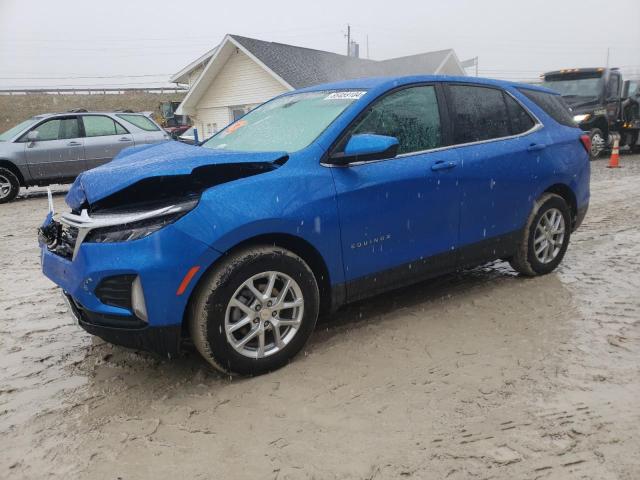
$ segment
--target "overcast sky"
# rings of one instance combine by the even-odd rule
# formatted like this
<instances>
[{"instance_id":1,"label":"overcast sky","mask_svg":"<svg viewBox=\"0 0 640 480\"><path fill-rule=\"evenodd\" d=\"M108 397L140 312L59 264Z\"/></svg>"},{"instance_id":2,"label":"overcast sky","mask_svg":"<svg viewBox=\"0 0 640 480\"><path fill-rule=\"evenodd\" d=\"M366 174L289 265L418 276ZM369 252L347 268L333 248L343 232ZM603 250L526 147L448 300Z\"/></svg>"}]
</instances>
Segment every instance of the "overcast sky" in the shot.
<instances>
[{"instance_id":1,"label":"overcast sky","mask_svg":"<svg viewBox=\"0 0 640 480\"><path fill-rule=\"evenodd\" d=\"M367 37L371 59L382 59L453 47L461 60L478 56L481 76L517 79L534 79L542 71L566 67L605 66L609 47L611 65L623 67L625 73L640 76L640 0L618 0L614 10L601 0L397 0L393 2L378 0L331 0L308 2L288 0L258 1L254 0L224 1L189 0L185 2L156 0L0 0L0 88L56 85L147 86L165 84L169 76L218 43L226 32L341 53L346 52L346 24L351 23L353 38L361 44L361 56L367 56Z\"/></svg>"}]
</instances>

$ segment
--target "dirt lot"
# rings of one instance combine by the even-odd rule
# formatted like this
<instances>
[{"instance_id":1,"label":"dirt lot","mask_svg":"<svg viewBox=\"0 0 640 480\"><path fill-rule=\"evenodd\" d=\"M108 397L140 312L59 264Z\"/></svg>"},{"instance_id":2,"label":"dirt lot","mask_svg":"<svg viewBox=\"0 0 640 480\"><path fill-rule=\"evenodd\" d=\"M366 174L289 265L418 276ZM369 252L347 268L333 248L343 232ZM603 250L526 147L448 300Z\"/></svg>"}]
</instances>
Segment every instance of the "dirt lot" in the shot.
<instances>
[{"instance_id":1,"label":"dirt lot","mask_svg":"<svg viewBox=\"0 0 640 480\"><path fill-rule=\"evenodd\" d=\"M574 236L565 261L557 272L535 280L516 277L507 265L498 263L436 280L352 306L321 322L305 351L291 365L273 374L251 379L227 379L207 369L194 353L172 362L105 344L74 326L54 285L40 274L35 229L46 213L46 197L35 191L0 210L0 478L47 478L136 479L141 478L228 479L379 479L388 478L451 479L640 479L640 210L640 156L622 156L623 170L607 170L604 161L593 162L592 204L584 225ZM61 193L54 198L58 207L64 206Z\"/></svg>"}]
</instances>

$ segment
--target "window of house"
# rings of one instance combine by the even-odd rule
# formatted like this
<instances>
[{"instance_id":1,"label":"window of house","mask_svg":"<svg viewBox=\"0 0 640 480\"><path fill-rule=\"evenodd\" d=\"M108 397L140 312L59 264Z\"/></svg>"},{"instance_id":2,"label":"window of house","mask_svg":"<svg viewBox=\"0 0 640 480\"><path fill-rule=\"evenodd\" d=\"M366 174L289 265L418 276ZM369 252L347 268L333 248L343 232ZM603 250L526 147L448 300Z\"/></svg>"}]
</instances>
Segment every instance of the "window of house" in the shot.
<instances>
[{"instance_id":1,"label":"window of house","mask_svg":"<svg viewBox=\"0 0 640 480\"><path fill-rule=\"evenodd\" d=\"M515 135L526 132L534 127L535 122L522 106L508 94L504 94L504 96L511 124L511 133Z\"/></svg>"},{"instance_id":2,"label":"window of house","mask_svg":"<svg viewBox=\"0 0 640 480\"><path fill-rule=\"evenodd\" d=\"M532 90L525 88L519 88L520 92L524 94L528 98L541 108L546 114L562 125L574 127L576 126L569 108L560 95L536 90Z\"/></svg>"},{"instance_id":3,"label":"window of house","mask_svg":"<svg viewBox=\"0 0 640 480\"><path fill-rule=\"evenodd\" d=\"M241 106L237 106L231 107L229 108L231 120L231 122L235 122L236 121L240 118L242 117L251 110L251 107L247 105L243 105Z\"/></svg>"},{"instance_id":4,"label":"window of house","mask_svg":"<svg viewBox=\"0 0 640 480\"><path fill-rule=\"evenodd\" d=\"M418 86L404 89L390 94L375 103L353 129L350 135L369 133L396 137L399 142L398 154L428 150L441 146L441 128L439 110L434 86Z\"/></svg>"},{"instance_id":5,"label":"window of house","mask_svg":"<svg viewBox=\"0 0 640 480\"><path fill-rule=\"evenodd\" d=\"M213 135L217 132L217 124L215 123L208 123L206 126L206 133L205 137L207 138Z\"/></svg>"},{"instance_id":6,"label":"window of house","mask_svg":"<svg viewBox=\"0 0 640 480\"><path fill-rule=\"evenodd\" d=\"M463 85L448 85L448 96L453 126L453 144L460 144L469 143L509 136L510 132L509 119L502 91L498 89L492 88Z\"/></svg>"},{"instance_id":7,"label":"window of house","mask_svg":"<svg viewBox=\"0 0 640 480\"><path fill-rule=\"evenodd\" d=\"M115 135L128 133L125 129L111 118L106 116L96 115L92 115L90 116L83 116L83 121L86 137L91 137Z\"/></svg>"}]
</instances>

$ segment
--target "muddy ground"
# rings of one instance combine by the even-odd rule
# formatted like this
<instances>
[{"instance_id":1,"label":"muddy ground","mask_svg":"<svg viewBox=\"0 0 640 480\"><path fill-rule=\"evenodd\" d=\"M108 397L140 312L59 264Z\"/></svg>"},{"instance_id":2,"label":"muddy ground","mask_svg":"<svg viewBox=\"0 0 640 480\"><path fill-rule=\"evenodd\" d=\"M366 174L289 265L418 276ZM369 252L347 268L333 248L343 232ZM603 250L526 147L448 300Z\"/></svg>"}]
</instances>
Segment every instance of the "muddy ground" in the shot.
<instances>
[{"instance_id":1,"label":"muddy ground","mask_svg":"<svg viewBox=\"0 0 640 480\"><path fill-rule=\"evenodd\" d=\"M47 200L42 191L30 192L14 203L0 206L0 478L130 479L155 478L214 479L378 479L389 478L450 479L639 479L640 471L640 156L622 156L623 170L607 170L604 161L593 162L592 205L583 227L575 234L563 264L556 273L533 279L518 278L506 264L500 262L418 285L352 306L321 322L303 354L285 369L257 378L232 380L210 371L194 353L171 362L103 343L74 326L54 285L40 274L35 229L45 214ZM61 209L64 195L58 194L54 200Z\"/></svg>"}]
</instances>

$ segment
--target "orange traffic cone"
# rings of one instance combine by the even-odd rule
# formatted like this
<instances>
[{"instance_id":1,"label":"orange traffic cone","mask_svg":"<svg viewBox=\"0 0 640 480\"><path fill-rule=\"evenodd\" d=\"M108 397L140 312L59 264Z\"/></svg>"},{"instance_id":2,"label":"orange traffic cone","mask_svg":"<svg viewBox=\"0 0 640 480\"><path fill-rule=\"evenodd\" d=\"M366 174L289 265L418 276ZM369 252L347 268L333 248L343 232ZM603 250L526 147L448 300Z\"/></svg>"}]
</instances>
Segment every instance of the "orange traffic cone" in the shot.
<instances>
[{"instance_id":1,"label":"orange traffic cone","mask_svg":"<svg viewBox=\"0 0 640 480\"><path fill-rule=\"evenodd\" d=\"M609 164L606 168L620 168L619 161L619 137L618 135L614 135L614 141L612 150Z\"/></svg>"}]
</instances>

